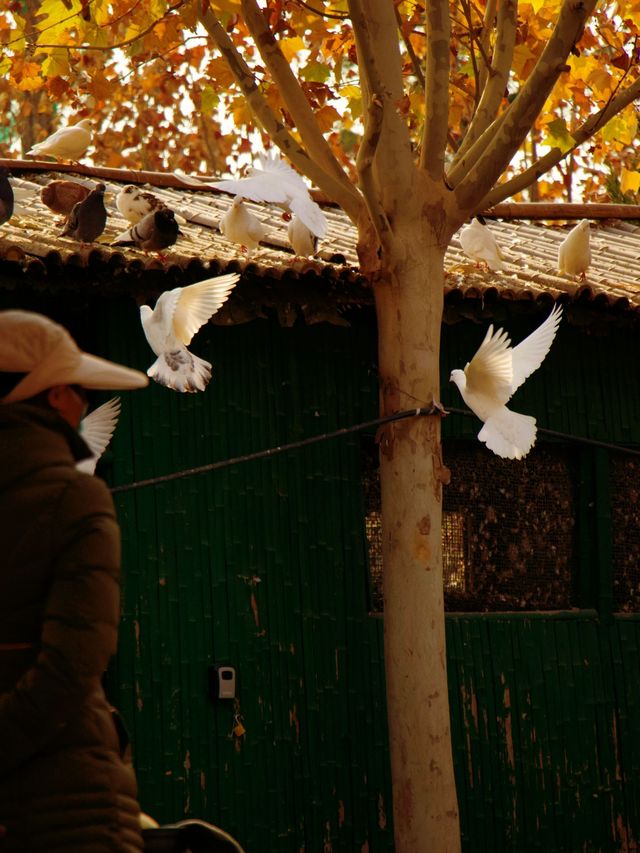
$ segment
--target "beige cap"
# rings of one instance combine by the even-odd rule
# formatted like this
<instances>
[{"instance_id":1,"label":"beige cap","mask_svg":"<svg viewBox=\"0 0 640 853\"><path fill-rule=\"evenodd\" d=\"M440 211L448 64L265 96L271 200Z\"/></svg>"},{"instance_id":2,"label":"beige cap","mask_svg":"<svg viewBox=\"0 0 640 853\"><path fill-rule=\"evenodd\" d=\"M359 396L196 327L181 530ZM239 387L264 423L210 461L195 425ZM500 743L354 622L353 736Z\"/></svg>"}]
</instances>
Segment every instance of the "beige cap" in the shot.
<instances>
[{"instance_id":1,"label":"beige cap","mask_svg":"<svg viewBox=\"0 0 640 853\"><path fill-rule=\"evenodd\" d=\"M119 390L140 388L148 385L148 378L144 373L83 352L78 347L66 329L43 315L26 311L9 310L0 312L0 372L27 373L7 395L0 399L0 403L12 403L27 399L49 388L59 385L78 385L90 389Z\"/></svg>"}]
</instances>

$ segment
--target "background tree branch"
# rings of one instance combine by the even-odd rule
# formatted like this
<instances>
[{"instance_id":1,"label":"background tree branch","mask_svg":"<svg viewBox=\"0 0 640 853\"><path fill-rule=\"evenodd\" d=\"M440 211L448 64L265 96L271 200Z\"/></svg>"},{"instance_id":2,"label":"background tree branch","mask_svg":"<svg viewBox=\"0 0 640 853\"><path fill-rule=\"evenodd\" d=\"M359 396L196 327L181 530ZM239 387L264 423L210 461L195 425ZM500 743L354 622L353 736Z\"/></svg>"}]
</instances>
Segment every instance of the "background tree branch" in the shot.
<instances>
[{"instance_id":1,"label":"background tree branch","mask_svg":"<svg viewBox=\"0 0 640 853\"><path fill-rule=\"evenodd\" d=\"M412 189L414 173L413 159L410 136L407 125L398 108L403 95L402 64L397 39L390 40L389 35L397 31L393 3L387 0L348 0L355 39L361 76L364 72L367 95L370 99L377 97L384 106L381 127L379 133L380 143L377 147L372 167L375 180L386 185L389 194L396 198L406 195ZM367 114L365 124L371 117Z\"/></svg>"},{"instance_id":2,"label":"background tree branch","mask_svg":"<svg viewBox=\"0 0 640 853\"><path fill-rule=\"evenodd\" d=\"M461 157L448 176L449 185L454 186L459 207L463 211L468 210L491 189L522 143L560 75L567 70L566 61L570 51L580 38L586 21L595 7L597 0L564 0L555 28L529 77L515 99L501 117L483 133L466 155Z\"/></svg>"},{"instance_id":3,"label":"background tree branch","mask_svg":"<svg viewBox=\"0 0 640 853\"><path fill-rule=\"evenodd\" d=\"M313 160L342 183L346 192L351 192L357 197L357 191L340 165L319 128L312 109L304 92L281 50L277 40L266 22L263 13L254 0L241 0L241 4L244 20L264 62L267 67L294 122L306 151Z\"/></svg>"},{"instance_id":4,"label":"background tree branch","mask_svg":"<svg viewBox=\"0 0 640 853\"><path fill-rule=\"evenodd\" d=\"M224 57L258 122L273 141L295 166L344 210L355 224L358 220L365 202L353 187L345 188L344 184L312 160L284 125L276 117L261 92L253 74L210 8L200 11L200 20Z\"/></svg>"},{"instance_id":5,"label":"background tree branch","mask_svg":"<svg viewBox=\"0 0 640 853\"><path fill-rule=\"evenodd\" d=\"M640 97L640 77L634 83L618 93L600 110L591 116L577 129L572 134L575 144L568 149L563 150L557 147L553 148L542 157L537 160L528 168L508 181L498 185L488 192L478 206L478 210L492 206L525 189L545 173L568 157L581 145L589 139L613 117L624 109L635 100Z\"/></svg>"},{"instance_id":6,"label":"background tree branch","mask_svg":"<svg viewBox=\"0 0 640 853\"><path fill-rule=\"evenodd\" d=\"M453 161L454 166L471 147L496 118L507 87L512 62L517 30L517 0L502 0L499 7L496 25L496 37L489 75L481 95L476 111Z\"/></svg>"},{"instance_id":7,"label":"background tree branch","mask_svg":"<svg viewBox=\"0 0 640 853\"><path fill-rule=\"evenodd\" d=\"M433 0L426 5L425 22L427 35L426 82L425 90L426 108L420 165L433 181L441 181L444 175L444 158L447 140L448 126L450 20L448 0Z\"/></svg>"}]
</instances>

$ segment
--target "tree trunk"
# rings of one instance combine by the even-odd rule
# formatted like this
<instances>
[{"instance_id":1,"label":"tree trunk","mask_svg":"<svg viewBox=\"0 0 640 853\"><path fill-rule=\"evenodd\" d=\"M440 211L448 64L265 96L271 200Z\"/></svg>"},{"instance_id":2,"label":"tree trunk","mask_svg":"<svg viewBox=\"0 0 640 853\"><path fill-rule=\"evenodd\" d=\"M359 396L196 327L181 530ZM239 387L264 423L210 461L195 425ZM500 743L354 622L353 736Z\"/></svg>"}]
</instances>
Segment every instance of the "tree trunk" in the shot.
<instances>
[{"instance_id":1,"label":"tree trunk","mask_svg":"<svg viewBox=\"0 0 640 853\"><path fill-rule=\"evenodd\" d=\"M442 461L439 415L410 418L385 427L380 442L384 574L384 625L387 698L394 805L396 853L454 853L461 848L451 744L445 645L441 539L442 486L450 477ZM439 351L443 296L443 241L418 221L402 228L402 245L389 274L383 273L375 285L378 332L382 414L427 405L439 398Z\"/></svg>"}]
</instances>

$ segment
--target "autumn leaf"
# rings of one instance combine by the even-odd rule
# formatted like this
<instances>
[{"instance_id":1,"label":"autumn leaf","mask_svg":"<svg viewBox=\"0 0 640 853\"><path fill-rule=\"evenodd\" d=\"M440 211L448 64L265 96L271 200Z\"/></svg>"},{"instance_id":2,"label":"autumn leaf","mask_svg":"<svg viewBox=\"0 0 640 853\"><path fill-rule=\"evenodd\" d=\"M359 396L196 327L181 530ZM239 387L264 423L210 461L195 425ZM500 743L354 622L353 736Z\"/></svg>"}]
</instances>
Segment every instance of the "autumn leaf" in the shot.
<instances>
[{"instance_id":1,"label":"autumn leaf","mask_svg":"<svg viewBox=\"0 0 640 853\"><path fill-rule=\"evenodd\" d=\"M59 49L53 49L44 59L41 67L42 73L44 77L61 77L69 74L69 63L67 50Z\"/></svg>"},{"instance_id":2,"label":"autumn leaf","mask_svg":"<svg viewBox=\"0 0 640 853\"><path fill-rule=\"evenodd\" d=\"M305 44L302 38L295 36L297 37L280 39L279 42L280 49L287 60L289 62L299 53L305 49Z\"/></svg>"},{"instance_id":3,"label":"autumn leaf","mask_svg":"<svg viewBox=\"0 0 640 853\"><path fill-rule=\"evenodd\" d=\"M571 150L575 145L575 139L568 130L565 119L561 118L557 118L547 123L546 128L547 134L544 140L544 144L550 147L558 147L562 152Z\"/></svg>"},{"instance_id":4,"label":"autumn leaf","mask_svg":"<svg viewBox=\"0 0 640 853\"><path fill-rule=\"evenodd\" d=\"M326 82L331 73L330 68L325 64L318 62L311 62L300 69L300 76L303 80L317 82Z\"/></svg>"},{"instance_id":5,"label":"autumn leaf","mask_svg":"<svg viewBox=\"0 0 640 853\"><path fill-rule=\"evenodd\" d=\"M47 90L51 97L58 99L67 93L70 87L66 80L61 77L52 77L47 80Z\"/></svg>"},{"instance_id":6,"label":"autumn leaf","mask_svg":"<svg viewBox=\"0 0 640 853\"><path fill-rule=\"evenodd\" d=\"M326 105L315 112L315 117L322 132L328 132L337 123L341 121L341 114L332 106Z\"/></svg>"},{"instance_id":7,"label":"autumn leaf","mask_svg":"<svg viewBox=\"0 0 640 853\"><path fill-rule=\"evenodd\" d=\"M620 185L623 192L625 193L630 191L636 193L640 190L640 172L636 171L633 171L623 168L620 179Z\"/></svg>"}]
</instances>

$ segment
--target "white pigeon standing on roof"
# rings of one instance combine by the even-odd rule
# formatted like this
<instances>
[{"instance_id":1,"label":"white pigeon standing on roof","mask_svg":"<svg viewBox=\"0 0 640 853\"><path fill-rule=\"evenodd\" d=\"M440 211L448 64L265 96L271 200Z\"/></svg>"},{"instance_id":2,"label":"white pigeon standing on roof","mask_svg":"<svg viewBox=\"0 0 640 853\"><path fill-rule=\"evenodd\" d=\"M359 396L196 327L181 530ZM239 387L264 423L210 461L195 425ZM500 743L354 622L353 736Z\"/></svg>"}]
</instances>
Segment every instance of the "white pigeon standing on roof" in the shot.
<instances>
[{"instance_id":1,"label":"white pigeon standing on roof","mask_svg":"<svg viewBox=\"0 0 640 853\"><path fill-rule=\"evenodd\" d=\"M527 454L535 442L537 430L535 418L508 410L506 404L516 390L539 367L549 351L561 319L562 307L556 304L548 318L533 332L513 349L507 334L500 328L494 333L491 324L479 349L463 370L452 370L450 378L457 386L465 402L484 424L477 438L496 454L504 458L520 459Z\"/></svg>"},{"instance_id":2,"label":"white pigeon standing on roof","mask_svg":"<svg viewBox=\"0 0 640 853\"><path fill-rule=\"evenodd\" d=\"M284 162L274 153L258 155L258 165L252 167L248 177L236 180L224 180L210 183L212 187L255 201L277 204L289 212L298 216L302 221L317 237L322 238L326 234L328 223L320 207L311 197L307 186L300 175Z\"/></svg>"},{"instance_id":3,"label":"white pigeon standing on roof","mask_svg":"<svg viewBox=\"0 0 640 853\"><path fill-rule=\"evenodd\" d=\"M88 446L93 455L76 463L76 469L89 474L94 474L97 463L110 441L116 427L121 407L119 397L114 397L84 417L81 422L79 428L80 434Z\"/></svg>"},{"instance_id":4,"label":"white pigeon standing on roof","mask_svg":"<svg viewBox=\"0 0 640 853\"><path fill-rule=\"evenodd\" d=\"M76 124L59 129L41 142L33 145L26 155L40 155L51 156L57 159L64 159L76 162L83 156L91 144L92 138L91 130L92 126L92 121L88 119L83 119Z\"/></svg>"},{"instance_id":5,"label":"white pigeon standing on roof","mask_svg":"<svg viewBox=\"0 0 640 853\"><path fill-rule=\"evenodd\" d=\"M216 313L226 300L239 278L239 274L229 274L215 277L189 286L166 291L160 295L153 310L145 304L140 307L141 322L147 341L158 358L147 371L148 376L160 384L181 392L204 391L211 377L212 364L190 353L187 348L196 332Z\"/></svg>"},{"instance_id":6,"label":"white pigeon standing on roof","mask_svg":"<svg viewBox=\"0 0 640 853\"><path fill-rule=\"evenodd\" d=\"M316 255L318 247L318 237L304 224L300 218L294 215L291 218L288 225L287 233L289 241L297 257L311 257Z\"/></svg>"},{"instance_id":7,"label":"white pigeon standing on roof","mask_svg":"<svg viewBox=\"0 0 640 853\"><path fill-rule=\"evenodd\" d=\"M471 223L462 228L459 235L460 244L465 254L477 262L485 262L491 270L500 270L504 268L501 251L494 236L488 227L482 223L475 217Z\"/></svg>"},{"instance_id":8,"label":"white pigeon standing on roof","mask_svg":"<svg viewBox=\"0 0 640 853\"><path fill-rule=\"evenodd\" d=\"M257 249L259 242L266 237L267 229L259 219L248 210L241 195L236 195L230 207L220 220L219 227L220 232L230 241L240 245L251 254Z\"/></svg>"},{"instance_id":9,"label":"white pigeon standing on roof","mask_svg":"<svg viewBox=\"0 0 640 853\"><path fill-rule=\"evenodd\" d=\"M558 252L558 270L570 275L579 276L584 279L591 262L590 237L590 227L589 220L581 219L560 244Z\"/></svg>"}]
</instances>

